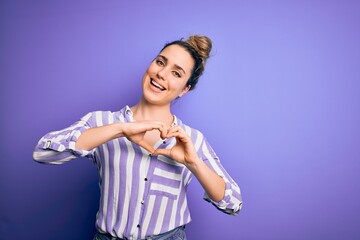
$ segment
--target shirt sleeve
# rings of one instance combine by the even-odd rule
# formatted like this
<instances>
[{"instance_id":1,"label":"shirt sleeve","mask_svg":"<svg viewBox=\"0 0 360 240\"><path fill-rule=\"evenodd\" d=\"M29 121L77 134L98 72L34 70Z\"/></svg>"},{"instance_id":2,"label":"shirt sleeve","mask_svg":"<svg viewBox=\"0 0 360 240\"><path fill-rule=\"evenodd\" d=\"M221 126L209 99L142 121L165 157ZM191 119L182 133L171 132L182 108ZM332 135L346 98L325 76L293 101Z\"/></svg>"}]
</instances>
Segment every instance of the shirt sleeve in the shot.
<instances>
[{"instance_id":1,"label":"shirt sleeve","mask_svg":"<svg viewBox=\"0 0 360 240\"><path fill-rule=\"evenodd\" d=\"M224 179L226 185L224 197L221 201L217 202L213 201L207 194L205 191L204 195L204 199L209 202L210 202L221 211L228 214L232 215L236 215L241 210L242 206L242 199L240 189L239 187L226 171L220 162L218 157L206 139L205 137L200 150L200 158L215 172Z\"/></svg>"},{"instance_id":2,"label":"shirt sleeve","mask_svg":"<svg viewBox=\"0 0 360 240\"><path fill-rule=\"evenodd\" d=\"M92 120L94 113L89 113L67 128L58 131L54 131L47 134L41 138L37 144L33 153L33 159L38 162L42 163L53 164L61 164L66 162L72 159L80 157L86 157L93 158L94 149L88 151L84 150L77 149L75 146L77 140L82 133L86 130L92 127Z\"/></svg>"}]
</instances>

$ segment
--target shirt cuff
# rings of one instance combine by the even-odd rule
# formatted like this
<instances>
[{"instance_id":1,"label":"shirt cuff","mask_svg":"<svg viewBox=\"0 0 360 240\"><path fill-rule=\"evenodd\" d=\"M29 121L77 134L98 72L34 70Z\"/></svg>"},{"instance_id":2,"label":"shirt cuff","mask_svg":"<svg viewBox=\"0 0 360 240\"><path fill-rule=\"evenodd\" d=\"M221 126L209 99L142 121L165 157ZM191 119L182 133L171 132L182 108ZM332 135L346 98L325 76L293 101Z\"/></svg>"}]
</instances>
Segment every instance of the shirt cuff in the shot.
<instances>
[{"instance_id":1,"label":"shirt cuff","mask_svg":"<svg viewBox=\"0 0 360 240\"><path fill-rule=\"evenodd\" d=\"M95 150L96 149L86 150L77 149L75 146L78 139L83 132L89 128L84 126L73 131L68 135L66 137L59 140L56 137L51 139L47 139L43 142L39 144L39 147L43 149L44 150L51 150L59 152L63 152L67 151L71 152L74 156L79 157L84 157L92 154Z\"/></svg>"},{"instance_id":2,"label":"shirt cuff","mask_svg":"<svg viewBox=\"0 0 360 240\"><path fill-rule=\"evenodd\" d=\"M210 198L206 192L205 191L204 196L203 198L207 201L211 203L221 211L228 214L232 215L236 215L238 211L229 206L231 206L233 205L231 202L231 197L233 193L232 187L230 182L225 181L225 191L224 198L218 202L215 201Z\"/></svg>"}]
</instances>

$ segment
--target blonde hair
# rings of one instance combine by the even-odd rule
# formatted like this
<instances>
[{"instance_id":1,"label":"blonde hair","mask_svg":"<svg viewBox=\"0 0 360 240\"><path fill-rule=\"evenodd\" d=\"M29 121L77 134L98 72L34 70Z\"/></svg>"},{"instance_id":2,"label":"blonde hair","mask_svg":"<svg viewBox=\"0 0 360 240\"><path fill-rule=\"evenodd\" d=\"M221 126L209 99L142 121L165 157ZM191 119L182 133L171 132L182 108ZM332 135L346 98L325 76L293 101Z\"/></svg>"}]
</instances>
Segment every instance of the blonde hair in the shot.
<instances>
[{"instance_id":1,"label":"blonde hair","mask_svg":"<svg viewBox=\"0 0 360 240\"><path fill-rule=\"evenodd\" d=\"M199 56L205 60L210 57L209 56L212 48L212 43L211 39L206 36L202 35L192 35L185 41L187 42L195 49Z\"/></svg>"}]
</instances>

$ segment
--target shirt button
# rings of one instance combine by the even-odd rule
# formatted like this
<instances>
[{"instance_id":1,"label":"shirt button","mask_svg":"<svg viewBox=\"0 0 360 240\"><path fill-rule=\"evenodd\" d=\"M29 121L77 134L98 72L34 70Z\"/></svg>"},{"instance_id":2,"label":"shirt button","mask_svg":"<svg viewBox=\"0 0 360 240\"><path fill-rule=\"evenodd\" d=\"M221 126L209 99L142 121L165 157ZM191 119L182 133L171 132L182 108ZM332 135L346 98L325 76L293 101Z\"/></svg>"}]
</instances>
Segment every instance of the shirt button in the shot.
<instances>
[{"instance_id":1,"label":"shirt button","mask_svg":"<svg viewBox=\"0 0 360 240\"><path fill-rule=\"evenodd\" d=\"M142 199L141 204L144 204L144 200L143 201Z\"/></svg>"},{"instance_id":2,"label":"shirt button","mask_svg":"<svg viewBox=\"0 0 360 240\"><path fill-rule=\"evenodd\" d=\"M144 177L144 181L147 181L149 179L145 178Z\"/></svg>"},{"instance_id":3,"label":"shirt button","mask_svg":"<svg viewBox=\"0 0 360 240\"><path fill-rule=\"evenodd\" d=\"M139 225L138 223L137 228L140 228L140 224Z\"/></svg>"},{"instance_id":4,"label":"shirt button","mask_svg":"<svg viewBox=\"0 0 360 240\"><path fill-rule=\"evenodd\" d=\"M44 149L49 149L51 145L51 141L49 139L45 144Z\"/></svg>"}]
</instances>

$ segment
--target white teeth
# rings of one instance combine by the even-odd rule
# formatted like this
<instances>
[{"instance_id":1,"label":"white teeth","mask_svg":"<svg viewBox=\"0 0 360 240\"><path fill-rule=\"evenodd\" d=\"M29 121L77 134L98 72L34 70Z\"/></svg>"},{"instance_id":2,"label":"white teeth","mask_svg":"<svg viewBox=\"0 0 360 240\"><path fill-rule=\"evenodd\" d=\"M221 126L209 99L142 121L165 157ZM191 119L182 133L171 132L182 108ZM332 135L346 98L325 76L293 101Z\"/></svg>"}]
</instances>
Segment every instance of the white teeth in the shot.
<instances>
[{"instance_id":1,"label":"white teeth","mask_svg":"<svg viewBox=\"0 0 360 240\"><path fill-rule=\"evenodd\" d=\"M151 83L157 87L162 90L165 90L165 88L153 80L151 80Z\"/></svg>"}]
</instances>

